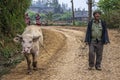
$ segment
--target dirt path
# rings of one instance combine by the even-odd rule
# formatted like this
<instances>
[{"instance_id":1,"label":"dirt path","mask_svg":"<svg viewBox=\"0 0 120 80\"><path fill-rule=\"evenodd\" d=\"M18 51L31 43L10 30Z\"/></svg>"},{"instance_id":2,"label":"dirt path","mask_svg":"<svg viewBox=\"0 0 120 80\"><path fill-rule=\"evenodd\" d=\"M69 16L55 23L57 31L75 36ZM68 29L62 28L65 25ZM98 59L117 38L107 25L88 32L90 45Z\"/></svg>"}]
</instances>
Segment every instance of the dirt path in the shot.
<instances>
[{"instance_id":1,"label":"dirt path","mask_svg":"<svg viewBox=\"0 0 120 80\"><path fill-rule=\"evenodd\" d=\"M55 46L60 48L54 48L58 51L53 51L51 54L51 58L46 58L40 62L42 63L40 65L39 63L40 69L36 72L35 72L31 75L26 75L25 72L25 66L26 66L24 61L20 64L14 69L12 70L10 74L3 76L2 80L120 80L120 41L118 43L118 40L120 40L120 35L115 31L111 30L109 31L110 35L111 44L105 46L104 51L102 66L102 71L93 70L91 71L88 70L88 47L85 47L84 49L84 45L82 41L84 40L85 32L84 34L84 29L74 30L74 28L72 29L65 29L60 27L56 28L45 28L49 31L53 31L58 34L55 35L62 34L54 39L59 38L58 41L65 41L59 43L61 44L65 44L61 46ZM55 44L60 44L58 43L56 42ZM48 56L46 55L48 54L44 55L42 56ZM40 59L38 60L41 60L41 56ZM49 43L48 41L47 45ZM52 54L52 53L54 53L56 54ZM53 50L52 48L51 50ZM44 66L41 66L42 65Z\"/></svg>"}]
</instances>

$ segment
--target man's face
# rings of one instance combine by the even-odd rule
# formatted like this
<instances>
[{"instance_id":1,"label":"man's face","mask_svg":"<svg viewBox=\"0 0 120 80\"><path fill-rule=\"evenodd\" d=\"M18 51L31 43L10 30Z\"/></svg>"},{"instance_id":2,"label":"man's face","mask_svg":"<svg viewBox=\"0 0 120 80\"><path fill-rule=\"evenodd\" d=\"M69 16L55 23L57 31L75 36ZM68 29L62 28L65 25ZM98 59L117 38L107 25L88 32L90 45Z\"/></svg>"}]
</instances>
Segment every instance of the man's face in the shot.
<instances>
[{"instance_id":1,"label":"man's face","mask_svg":"<svg viewBox=\"0 0 120 80\"><path fill-rule=\"evenodd\" d=\"M95 19L98 20L99 20L101 15L98 13L97 12L94 16Z\"/></svg>"}]
</instances>

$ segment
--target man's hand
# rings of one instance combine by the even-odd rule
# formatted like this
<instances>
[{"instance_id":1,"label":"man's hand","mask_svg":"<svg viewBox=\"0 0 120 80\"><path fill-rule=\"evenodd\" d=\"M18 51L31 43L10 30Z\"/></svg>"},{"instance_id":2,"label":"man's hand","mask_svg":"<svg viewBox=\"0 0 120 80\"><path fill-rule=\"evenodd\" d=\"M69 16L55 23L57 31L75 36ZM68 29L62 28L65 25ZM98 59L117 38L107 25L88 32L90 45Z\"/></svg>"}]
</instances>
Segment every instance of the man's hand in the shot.
<instances>
[{"instance_id":1,"label":"man's hand","mask_svg":"<svg viewBox=\"0 0 120 80\"><path fill-rule=\"evenodd\" d=\"M85 45L88 45L88 42L85 42Z\"/></svg>"},{"instance_id":2,"label":"man's hand","mask_svg":"<svg viewBox=\"0 0 120 80\"><path fill-rule=\"evenodd\" d=\"M111 43L107 41L106 40L105 45L109 44Z\"/></svg>"}]
</instances>

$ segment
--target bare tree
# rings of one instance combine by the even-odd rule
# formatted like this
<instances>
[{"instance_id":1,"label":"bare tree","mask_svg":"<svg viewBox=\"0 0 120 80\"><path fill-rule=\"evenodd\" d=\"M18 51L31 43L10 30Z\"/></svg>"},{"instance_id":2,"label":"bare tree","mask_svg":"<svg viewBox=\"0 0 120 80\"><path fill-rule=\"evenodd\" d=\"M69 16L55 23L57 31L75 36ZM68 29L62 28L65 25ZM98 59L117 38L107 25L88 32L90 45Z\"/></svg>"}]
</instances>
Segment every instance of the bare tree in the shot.
<instances>
[{"instance_id":1,"label":"bare tree","mask_svg":"<svg viewBox=\"0 0 120 80\"><path fill-rule=\"evenodd\" d=\"M92 0L88 0L88 14L89 18L88 16L88 21L91 20L92 16Z\"/></svg>"},{"instance_id":2,"label":"bare tree","mask_svg":"<svg viewBox=\"0 0 120 80\"><path fill-rule=\"evenodd\" d=\"M74 11L74 4L73 0L71 0L72 6L72 11L73 19L72 17L73 22L72 20L73 24L74 25L75 25L75 21L74 18L75 20Z\"/></svg>"}]
</instances>

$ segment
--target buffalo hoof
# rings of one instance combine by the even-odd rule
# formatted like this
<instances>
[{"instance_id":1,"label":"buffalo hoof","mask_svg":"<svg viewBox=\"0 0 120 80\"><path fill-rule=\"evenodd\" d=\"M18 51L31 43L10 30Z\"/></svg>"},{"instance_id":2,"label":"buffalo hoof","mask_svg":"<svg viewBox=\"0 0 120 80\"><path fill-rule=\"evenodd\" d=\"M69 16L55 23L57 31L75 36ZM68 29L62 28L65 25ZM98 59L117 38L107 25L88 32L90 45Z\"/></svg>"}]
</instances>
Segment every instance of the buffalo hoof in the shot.
<instances>
[{"instance_id":1,"label":"buffalo hoof","mask_svg":"<svg viewBox=\"0 0 120 80\"><path fill-rule=\"evenodd\" d=\"M36 71L39 69L36 67L34 67L33 70Z\"/></svg>"},{"instance_id":2,"label":"buffalo hoof","mask_svg":"<svg viewBox=\"0 0 120 80\"><path fill-rule=\"evenodd\" d=\"M32 73L31 69L30 71L29 69L27 72L28 75L31 75Z\"/></svg>"}]
</instances>

